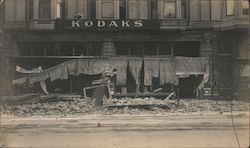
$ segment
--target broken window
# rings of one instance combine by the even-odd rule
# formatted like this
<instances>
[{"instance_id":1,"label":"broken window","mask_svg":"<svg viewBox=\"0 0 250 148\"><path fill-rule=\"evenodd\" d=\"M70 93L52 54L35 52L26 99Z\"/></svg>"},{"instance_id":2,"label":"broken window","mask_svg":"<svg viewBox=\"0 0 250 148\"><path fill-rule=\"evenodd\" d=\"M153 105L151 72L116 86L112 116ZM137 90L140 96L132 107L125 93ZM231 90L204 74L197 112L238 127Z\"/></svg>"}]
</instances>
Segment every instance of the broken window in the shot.
<instances>
[{"instance_id":1,"label":"broken window","mask_svg":"<svg viewBox=\"0 0 250 148\"><path fill-rule=\"evenodd\" d=\"M172 0L165 0L164 3L164 18L175 18L176 16L176 1Z\"/></svg>"},{"instance_id":2,"label":"broken window","mask_svg":"<svg viewBox=\"0 0 250 148\"><path fill-rule=\"evenodd\" d=\"M169 42L160 42L158 48L159 55L172 55L172 44Z\"/></svg>"},{"instance_id":3,"label":"broken window","mask_svg":"<svg viewBox=\"0 0 250 148\"><path fill-rule=\"evenodd\" d=\"M20 47L20 56L31 56L32 54L32 48L29 44L21 43L19 47Z\"/></svg>"},{"instance_id":4,"label":"broken window","mask_svg":"<svg viewBox=\"0 0 250 148\"><path fill-rule=\"evenodd\" d=\"M60 48L59 46L60 50L60 56L73 56L73 49L72 45L74 45L74 43L70 43L72 42L68 43L59 43Z\"/></svg>"},{"instance_id":5,"label":"broken window","mask_svg":"<svg viewBox=\"0 0 250 148\"><path fill-rule=\"evenodd\" d=\"M42 19L50 19L51 17L51 0L39 0L39 18Z\"/></svg>"},{"instance_id":6,"label":"broken window","mask_svg":"<svg viewBox=\"0 0 250 148\"><path fill-rule=\"evenodd\" d=\"M47 44L46 52L46 56L59 56L60 54L60 45L58 44Z\"/></svg>"},{"instance_id":7,"label":"broken window","mask_svg":"<svg viewBox=\"0 0 250 148\"><path fill-rule=\"evenodd\" d=\"M143 44L141 43L130 43L130 55L133 56L139 56L139 57L143 56Z\"/></svg>"},{"instance_id":8,"label":"broken window","mask_svg":"<svg viewBox=\"0 0 250 148\"><path fill-rule=\"evenodd\" d=\"M153 55L157 55L157 49L158 51L157 43L155 42L147 42L149 43L144 43L144 55L150 55L148 56Z\"/></svg>"},{"instance_id":9,"label":"broken window","mask_svg":"<svg viewBox=\"0 0 250 148\"><path fill-rule=\"evenodd\" d=\"M242 3L242 14L245 15L249 15L249 1L247 0L243 0Z\"/></svg>"},{"instance_id":10,"label":"broken window","mask_svg":"<svg viewBox=\"0 0 250 148\"><path fill-rule=\"evenodd\" d=\"M226 15L234 15L234 10L235 0L226 0Z\"/></svg>"},{"instance_id":11,"label":"broken window","mask_svg":"<svg viewBox=\"0 0 250 148\"><path fill-rule=\"evenodd\" d=\"M87 46L87 55L90 56L101 56L102 55L103 43L101 42L90 42Z\"/></svg>"},{"instance_id":12,"label":"broken window","mask_svg":"<svg viewBox=\"0 0 250 148\"><path fill-rule=\"evenodd\" d=\"M173 49L174 51L174 56L179 56L192 57L196 57L200 56L200 43L198 42L192 41L188 42L190 41L185 41L183 42L175 42L174 45Z\"/></svg>"},{"instance_id":13,"label":"broken window","mask_svg":"<svg viewBox=\"0 0 250 148\"><path fill-rule=\"evenodd\" d=\"M45 55L45 51L47 47L46 45L48 44L40 43L32 43L32 56L44 56Z\"/></svg>"},{"instance_id":14,"label":"broken window","mask_svg":"<svg viewBox=\"0 0 250 148\"><path fill-rule=\"evenodd\" d=\"M87 50L87 43L83 42L81 43L76 43L72 46L73 48L74 56L87 56L88 55Z\"/></svg>"},{"instance_id":15,"label":"broken window","mask_svg":"<svg viewBox=\"0 0 250 148\"><path fill-rule=\"evenodd\" d=\"M125 42L115 42L114 45L116 49L116 55L129 55L130 54L129 51L129 47L127 43Z\"/></svg>"}]
</instances>

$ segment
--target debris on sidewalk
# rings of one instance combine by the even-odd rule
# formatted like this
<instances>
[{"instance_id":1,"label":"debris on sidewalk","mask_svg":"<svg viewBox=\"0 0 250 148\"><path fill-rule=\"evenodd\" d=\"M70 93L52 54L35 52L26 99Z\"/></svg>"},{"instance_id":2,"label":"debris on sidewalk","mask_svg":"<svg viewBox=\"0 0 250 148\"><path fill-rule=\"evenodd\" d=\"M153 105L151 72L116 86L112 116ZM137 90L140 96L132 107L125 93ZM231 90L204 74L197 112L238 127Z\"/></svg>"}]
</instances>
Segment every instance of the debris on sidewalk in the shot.
<instances>
[{"instance_id":1,"label":"debris on sidewalk","mask_svg":"<svg viewBox=\"0 0 250 148\"><path fill-rule=\"evenodd\" d=\"M52 97L43 98L38 101L28 104L2 104L2 112L5 114L11 114L19 116L37 116L58 115L63 116L81 114L142 114L149 113L158 114L170 112L171 113L175 113L179 112L183 113L198 112L209 112L209 111L221 113L231 111L231 101L202 100L194 99L181 99L179 102L179 106L177 106L176 101L177 100L167 99L162 100L151 97L139 98L130 98L128 97L116 99L107 99L108 104L103 106L96 106L88 103L88 99L83 98L76 96L72 96L68 95L70 96L64 98L64 99L57 96L56 99ZM248 111L249 102L239 101L233 101L233 111Z\"/></svg>"}]
</instances>

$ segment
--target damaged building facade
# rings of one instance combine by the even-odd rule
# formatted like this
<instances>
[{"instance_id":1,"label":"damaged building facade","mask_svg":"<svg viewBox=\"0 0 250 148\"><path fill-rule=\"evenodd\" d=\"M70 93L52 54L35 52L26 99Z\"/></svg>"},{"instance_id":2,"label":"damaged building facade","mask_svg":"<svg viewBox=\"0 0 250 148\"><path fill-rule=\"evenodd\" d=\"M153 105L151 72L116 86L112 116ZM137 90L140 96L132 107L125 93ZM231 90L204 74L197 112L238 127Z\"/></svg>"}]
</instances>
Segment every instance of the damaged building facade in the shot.
<instances>
[{"instance_id":1,"label":"damaged building facade","mask_svg":"<svg viewBox=\"0 0 250 148\"><path fill-rule=\"evenodd\" d=\"M1 94L8 95L26 94L31 92L54 93L76 93L81 94L84 87L90 86L94 80L100 79L104 73L114 72L117 74L111 79L114 89L114 94L143 93L152 92L162 87L162 93L178 92L179 96L185 98L195 97L198 91L200 95L230 97L236 95L243 98L249 97L249 50L248 39L249 17L249 5L247 0L4 0L1 4L2 17L1 24L3 30L1 64Z\"/></svg>"}]
</instances>

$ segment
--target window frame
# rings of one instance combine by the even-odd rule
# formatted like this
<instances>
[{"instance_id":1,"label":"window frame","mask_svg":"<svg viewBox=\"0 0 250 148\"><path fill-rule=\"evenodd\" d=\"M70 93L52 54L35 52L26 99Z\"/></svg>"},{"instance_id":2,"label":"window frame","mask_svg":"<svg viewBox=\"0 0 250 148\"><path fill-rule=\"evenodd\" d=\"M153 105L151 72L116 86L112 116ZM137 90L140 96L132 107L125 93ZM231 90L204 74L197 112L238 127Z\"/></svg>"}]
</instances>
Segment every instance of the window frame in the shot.
<instances>
[{"instance_id":1,"label":"window frame","mask_svg":"<svg viewBox=\"0 0 250 148\"><path fill-rule=\"evenodd\" d=\"M115 15L115 5L114 0L101 0L101 18L104 19L114 19ZM112 16L103 16L103 4L106 4L104 3L109 4L107 3L112 3L112 5L113 11Z\"/></svg>"},{"instance_id":2,"label":"window frame","mask_svg":"<svg viewBox=\"0 0 250 148\"><path fill-rule=\"evenodd\" d=\"M181 0L181 7L180 5L181 13L181 19L188 19L188 14L189 16L188 11L188 1L186 0ZM183 17L183 13L184 11L185 17ZM183 4L184 6L185 9L183 10ZM183 3L184 2L186 3Z\"/></svg>"},{"instance_id":3,"label":"window frame","mask_svg":"<svg viewBox=\"0 0 250 148\"><path fill-rule=\"evenodd\" d=\"M164 0L163 3L163 19L170 19L177 18L177 4L176 0ZM175 8L174 12L174 16L172 17L165 16L165 14L166 6L165 8L166 3L174 3L174 10Z\"/></svg>"},{"instance_id":4,"label":"window frame","mask_svg":"<svg viewBox=\"0 0 250 148\"><path fill-rule=\"evenodd\" d=\"M250 2L247 1L247 0L242 0L241 3L241 7L242 15L249 15L249 6L250 8L249 4ZM245 4L244 4L245 2L248 6L248 8L244 8ZM243 12L247 11L247 13L245 13Z\"/></svg>"},{"instance_id":5,"label":"window frame","mask_svg":"<svg viewBox=\"0 0 250 148\"><path fill-rule=\"evenodd\" d=\"M225 3L226 7L226 16L234 16L235 14L234 10L235 8L235 0L227 0L225 1L226 5ZM233 10L229 11L233 13L229 13L228 8L229 4L228 6L229 2L231 2L233 6L232 5L232 9Z\"/></svg>"},{"instance_id":6,"label":"window frame","mask_svg":"<svg viewBox=\"0 0 250 148\"><path fill-rule=\"evenodd\" d=\"M43 0L39 0L38 5L38 18L41 19L51 19L52 17L52 0ZM41 2L44 1L44 2L47 1L48 2L49 1L49 5L50 7L46 9L50 10L48 16L43 17L45 16L42 17L41 11L42 7L41 9Z\"/></svg>"},{"instance_id":7,"label":"window frame","mask_svg":"<svg viewBox=\"0 0 250 148\"><path fill-rule=\"evenodd\" d=\"M131 18L134 19L140 19L140 0L132 0L135 1L136 3L135 8L136 10L136 14L135 18ZM130 8L130 2L131 0L127 0L126 5L127 3L127 12L126 12L128 20L129 19L131 19L130 10L129 12Z\"/></svg>"}]
</instances>

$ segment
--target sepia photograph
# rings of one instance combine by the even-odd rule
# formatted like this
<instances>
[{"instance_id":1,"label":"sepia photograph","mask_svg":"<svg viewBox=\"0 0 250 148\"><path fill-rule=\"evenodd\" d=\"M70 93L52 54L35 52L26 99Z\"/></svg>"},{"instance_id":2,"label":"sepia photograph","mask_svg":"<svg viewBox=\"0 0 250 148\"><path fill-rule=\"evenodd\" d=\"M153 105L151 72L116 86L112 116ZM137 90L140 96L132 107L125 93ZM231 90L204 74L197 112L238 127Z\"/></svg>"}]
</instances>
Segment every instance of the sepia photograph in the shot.
<instances>
[{"instance_id":1,"label":"sepia photograph","mask_svg":"<svg viewBox=\"0 0 250 148\"><path fill-rule=\"evenodd\" d=\"M0 0L0 148L172 148L250 148L250 22L249 0Z\"/></svg>"}]
</instances>

